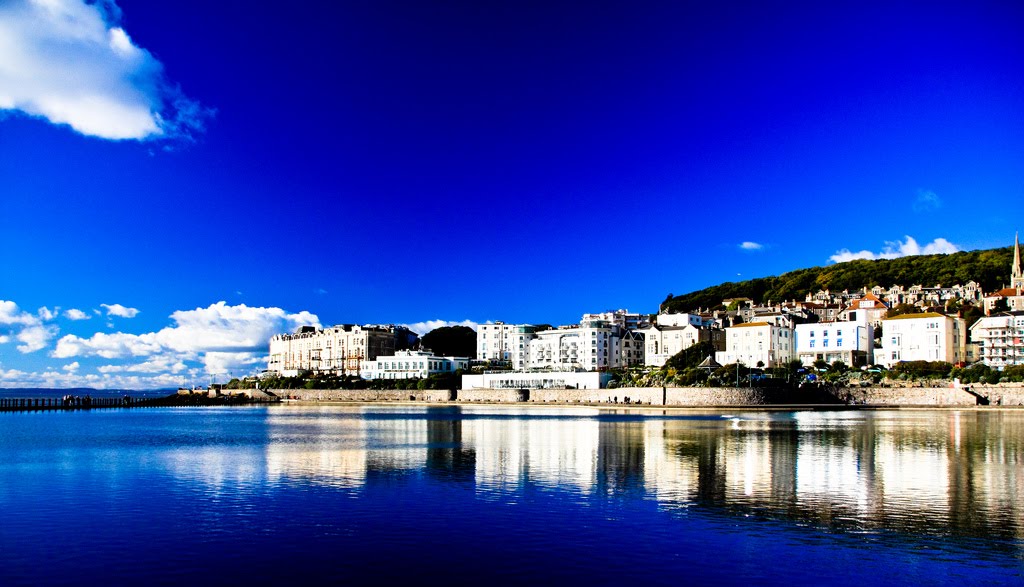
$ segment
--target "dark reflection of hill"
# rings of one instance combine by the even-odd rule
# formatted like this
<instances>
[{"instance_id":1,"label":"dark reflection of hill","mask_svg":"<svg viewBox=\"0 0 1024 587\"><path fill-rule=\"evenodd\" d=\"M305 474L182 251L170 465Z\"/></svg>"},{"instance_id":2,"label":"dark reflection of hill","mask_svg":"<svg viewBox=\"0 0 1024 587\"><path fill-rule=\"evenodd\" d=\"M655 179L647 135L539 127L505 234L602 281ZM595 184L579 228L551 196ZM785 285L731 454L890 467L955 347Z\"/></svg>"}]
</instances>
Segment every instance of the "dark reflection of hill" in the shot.
<instances>
[{"instance_id":1,"label":"dark reflection of hill","mask_svg":"<svg viewBox=\"0 0 1024 587\"><path fill-rule=\"evenodd\" d=\"M476 459L475 450L463 447L462 436L463 420L454 418L452 419L430 419L427 423L427 437L426 470L428 474L443 480L471 483L475 482L476 466Z\"/></svg>"},{"instance_id":2,"label":"dark reflection of hill","mask_svg":"<svg viewBox=\"0 0 1024 587\"><path fill-rule=\"evenodd\" d=\"M630 425L603 425L598 428L598 440L595 482L597 491L609 494L640 493L644 492L644 483L643 474L645 445L642 427L634 423Z\"/></svg>"},{"instance_id":3,"label":"dark reflection of hill","mask_svg":"<svg viewBox=\"0 0 1024 587\"><path fill-rule=\"evenodd\" d=\"M845 413L840 415L800 414L791 418L739 419L716 426L700 425L683 420L648 424L661 427L660 434L647 434L648 443L659 436L665 460L675 461L648 472L648 487L669 510L696 508L711 513L760 516L846 531L892 533L928 536L994 537L1014 540L1024 537L1021 518L1024 499L1024 412L912 412Z\"/></svg>"}]
</instances>

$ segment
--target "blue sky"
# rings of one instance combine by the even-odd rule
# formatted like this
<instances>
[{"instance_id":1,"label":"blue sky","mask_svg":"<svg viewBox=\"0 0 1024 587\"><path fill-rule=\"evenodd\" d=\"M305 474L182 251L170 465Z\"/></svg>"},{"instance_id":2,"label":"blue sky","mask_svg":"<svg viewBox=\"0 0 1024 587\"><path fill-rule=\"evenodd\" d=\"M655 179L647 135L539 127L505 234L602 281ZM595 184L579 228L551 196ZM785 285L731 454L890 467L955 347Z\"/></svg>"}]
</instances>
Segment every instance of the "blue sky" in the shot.
<instances>
[{"instance_id":1,"label":"blue sky","mask_svg":"<svg viewBox=\"0 0 1024 587\"><path fill-rule=\"evenodd\" d=\"M666 294L858 257L985 248L1010 245L1024 206L1024 9L1019 3L753 3L352 2L310 3L0 0L0 385L170 386L259 370L268 334L303 323L575 322L582 313L620 308L653 313Z\"/></svg>"}]
</instances>

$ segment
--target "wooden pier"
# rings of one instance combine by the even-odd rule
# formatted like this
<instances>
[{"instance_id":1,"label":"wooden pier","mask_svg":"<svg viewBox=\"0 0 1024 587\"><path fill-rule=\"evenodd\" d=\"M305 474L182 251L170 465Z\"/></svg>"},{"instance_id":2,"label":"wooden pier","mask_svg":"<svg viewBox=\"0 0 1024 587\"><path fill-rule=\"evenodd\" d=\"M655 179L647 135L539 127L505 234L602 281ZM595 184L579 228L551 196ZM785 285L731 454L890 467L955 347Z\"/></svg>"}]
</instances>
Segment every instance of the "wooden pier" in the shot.
<instances>
[{"instance_id":1,"label":"wooden pier","mask_svg":"<svg viewBox=\"0 0 1024 587\"><path fill-rule=\"evenodd\" d=\"M70 396L62 398L0 398L0 411L68 410L125 407L140 407L146 405L151 405L151 399L134 398L127 396L120 398L94 398L87 396Z\"/></svg>"},{"instance_id":2,"label":"wooden pier","mask_svg":"<svg viewBox=\"0 0 1024 587\"><path fill-rule=\"evenodd\" d=\"M246 395L234 395L210 397L198 394L184 395L173 394L166 397L135 398L130 396L93 398L89 396L67 396L60 398L0 398L0 412L32 411L80 410L114 408L205 406L219 406L275 403L280 400L276 396L264 394L259 397L253 397Z\"/></svg>"}]
</instances>

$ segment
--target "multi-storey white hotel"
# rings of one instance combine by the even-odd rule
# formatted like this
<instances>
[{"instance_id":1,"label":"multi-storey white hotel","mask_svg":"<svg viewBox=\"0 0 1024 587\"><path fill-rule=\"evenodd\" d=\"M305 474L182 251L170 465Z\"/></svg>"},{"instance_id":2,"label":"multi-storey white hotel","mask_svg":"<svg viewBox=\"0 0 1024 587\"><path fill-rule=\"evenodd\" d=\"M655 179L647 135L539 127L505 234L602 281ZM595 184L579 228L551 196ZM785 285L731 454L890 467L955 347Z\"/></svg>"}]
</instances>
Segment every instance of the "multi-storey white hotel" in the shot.
<instances>
[{"instance_id":1,"label":"multi-storey white hotel","mask_svg":"<svg viewBox=\"0 0 1024 587\"><path fill-rule=\"evenodd\" d=\"M549 370L577 370L598 371L644 364L643 338L639 334L603 320L592 320L576 325L540 331L531 325L513 325L501 323L479 325L477 333L477 360L506 361L516 370L538 369Z\"/></svg>"},{"instance_id":2,"label":"multi-storey white hotel","mask_svg":"<svg viewBox=\"0 0 1024 587\"><path fill-rule=\"evenodd\" d=\"M518 325L501 322L496 322L492 324L480 324L477 329L477 359L484 361L499 361L508 362L513 368L518 370L525 369L529 362L529 344L536 330L534 326L523 324Z\"/></svg>"},{"instance_id":3,"label":"multi-storey white hotel","mask_svg":"<svg viewBox=\"0 0 1024 587\"><path fill-rule=\"evenodd\" d=\"M359 375L364 360L372 360L381 355L391 355L397 350L408 349L414 342L417 336L405 327L392 325L384 326L369 325L365 326L347 324L334 326L322 330L308 326L299 328L294 334L279 334L270 338L270 355L268 363L268 371L285 376L294 376L304 371L324 372L348 375Z\"/></svg>"}]
</instances>

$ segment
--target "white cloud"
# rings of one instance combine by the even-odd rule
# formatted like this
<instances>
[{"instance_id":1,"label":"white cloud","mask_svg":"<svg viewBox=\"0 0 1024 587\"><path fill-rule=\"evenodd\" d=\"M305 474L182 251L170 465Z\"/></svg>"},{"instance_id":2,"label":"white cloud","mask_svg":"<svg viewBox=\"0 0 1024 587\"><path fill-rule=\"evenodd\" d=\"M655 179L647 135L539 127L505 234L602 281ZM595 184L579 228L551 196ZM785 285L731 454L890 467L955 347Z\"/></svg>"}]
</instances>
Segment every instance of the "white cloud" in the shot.
<instances>
[{"instance_id":1,"label":"white cloud","mask_svg":"<svg viewBox=\"0 0 1024 587\"><path fill-rule=\"evenodd\" d=\"M19 309L16 303L12 301L0 300L0 325L15 326L25 326L34 325L39 323L39 319L31 314L25 312Z\"/></svg>"},{"instance_id":2,"label":"white cloud","mask_svg":"<svg viewBox=\"0 0 1024 587\"><path fill-rule=\"evenodd\" d=\"M912 207L915 212L926 212L936 210L942 206L942 202L938 195L933 191L929 190L919 189L917 192L917 196L912 206Z\"/></svg>"},{"instance_id":3,"label":"white cloud","mask_svg":"<svg viewBox=\"0 0 1024 587\"><path fill-rule=\"evenodd\" d=\"M53 313L45 307L40 309L37 315L22 311L13 301L0 300L0 343L7 343L12 340L16 340L21 343L16 349L22 353L31 353L46 347L51 339L57 335L58 331L57 327L45 325L42 320L51 318Z\"/></svg>"},{"instance_id":4,"label":"white cloud","mask_svg":"<svg viewBox=\"0 0 1024 587\"><path fill-rule=\"evenodd\" d=\"M962 250L959 246L943 238L937 238L923 247L919 245L915 239L909 236L905 236L906 241L887 241L882 251L877 254L866 249L854 253L848 249L841 249L829 258L831 262L839 263L862 259L870 260L881 259L892 259L906 256L940 254L950 254Z\"/></svg>"},{"instance_id":5,"label":"white cloud","mask_svg":"<svg viewBox=\"0 0 1024 587\"><path fill-rule=\"evenodd\" d=\"M175 357L177 361L201 359L210 373L227 371L264 361L270 337L279 333L292 331L303 325L320 326L318 317L306 311L291 314L280 308L250 307L243 304L231 306L222 301L205 308L175 312L170 316L175 324L156 332L135 335L118 332L110 334L99 332L88 338L68 335L60 339L52 356L58 358L98 356L109 359L163 355ZM109 368L117 365L107 367L107 373L117 372ZM140 366L131 370L144 371ZM165 357L163 361L173 361Z\"/></svg>"},{"instance_id":6,"label":"white cloud","mask_svg":"<svg viewBox=\"0 0 1024 587\"><path fill-rule=\"evenodd\" d=\"M76 361L62 367L63 370L72 373L76 372L80 368L80 364Z\"/></svg>"},{"instance_id":7,"label":"white cloud","mask_svg":"<svg viewBox=\"0 0 1024 587\"><path fill-rule=\"evenodd\" d=\"M55 124L66 124L81 134L108 139L143 139L157 137L187 138L203 129L204 121L213 113L187 98L164 77L162 64L147 51L136 45L125 30L119 26L120 11L113 0L90 2L83 0L12 0L0 3L0 110L15 110L43 118Z\"/></svg>"},{"instance_id":8,"label":"white cloud","mask_svg":"<svg viewBox=\"0 0 1024 587\"><path fill-rule=\"evenodd\" d=\"M86 320L90 319L90 316L81 310L72 308L64 312L64 315L67 319L75 321Z\"/></svg>"},{"instance_id":9,"label":"white cloud","mask_svg":"<svg viewBox=\"0 0 1024 587\"><path fill-rule=\"evenodd\" d=\"M109 359L134 357L151 355L160 352L162 347L157 341L154 333L137 335L118 332L109 334L100 332L87 339L72 335L66 335L58 341L52 356L56 358L63 358L96 356Z\"/></svg>"},{"instance_id":10,"label":"white cloud","mask_svg":"<svg viewBox=\"0 0 1024 587\"><path fill-rule=\"evenodd\" d=\"M164 373L156 375L117 375L89 373L85 374L70 370L64 371L51 370L42 372L30 372L14 369L6 370L0 369L0 383L4 387L18 388L35 387L55 388L88 387L99 389L133 389L138 390L175 388L187 384L190 379L189 375Z\"/></svg>"},{"instance_id":11,"label":"white cloud","mask_svg":"<svg viewBox=\"0 0 1024 587\"><path fill-rule=\"evenodd\" d=\"M740 249L750 251L758 251L763 249L765 245L750 241L745 241L738 245Z\"/></svg>"},{"instance_id":12,"label":"white cloud","mask_svg":"<svg viewBox=\"0 0 1024 587\"><path fill-rule=\"evenodd\" d=\"M467 326L477 331L478 323L470 320L464 320L460 322L441 320L429 320L415 323L402 325L421 336L437 328L455 326Z\"/></svg>"},{"instance_id":13,"label":"white cloud","mask_svg":"<svg viewBox=\"0 0 1024 587\"><path fill-rule=\"evenodd\" d=\"M242 352L238 353L228 352L206 352L203 357L206 372L210 374L237 374L239 370L251 371L257 366L264 369L267 362L267 357L265 353L252 353Z\"/></svg>"},{"instance_id":14,"label":"white cloud","mask_svg":"<svg viewBox=\"0 0 1024 587\"><path fill-rule=\"evenodd\" d=\"M45 306L38 309L37 314L39 318L45 321L49 321L54 319L58 316L59 312L59 306L51 310Z\"/></svg>"},{"instance_id":15,"label":"white cloud","mask_svg":"<svg viewBox=\"0 0 1024 587\"><path fill-rule=\"evenodd\" d=\"M23 329L14 337L23 344L17 346L17 350L23 353L31 353L45 348L53 337L55 337L58 332L54 326L34 325Z\"/></svg>"},{"instance_id":16,"label":"white cloud","mask_svg":"<svg viewBox=\"0 0 1024 587\"><path fill-rule=\"evenodd\" d=\"M134 318L139 313L139 309L126 307L120 304L114 304L110 305L106 304L99 304L106 309L107 316L114 316L128 318Z\"/></svg>"}]
</instances>

